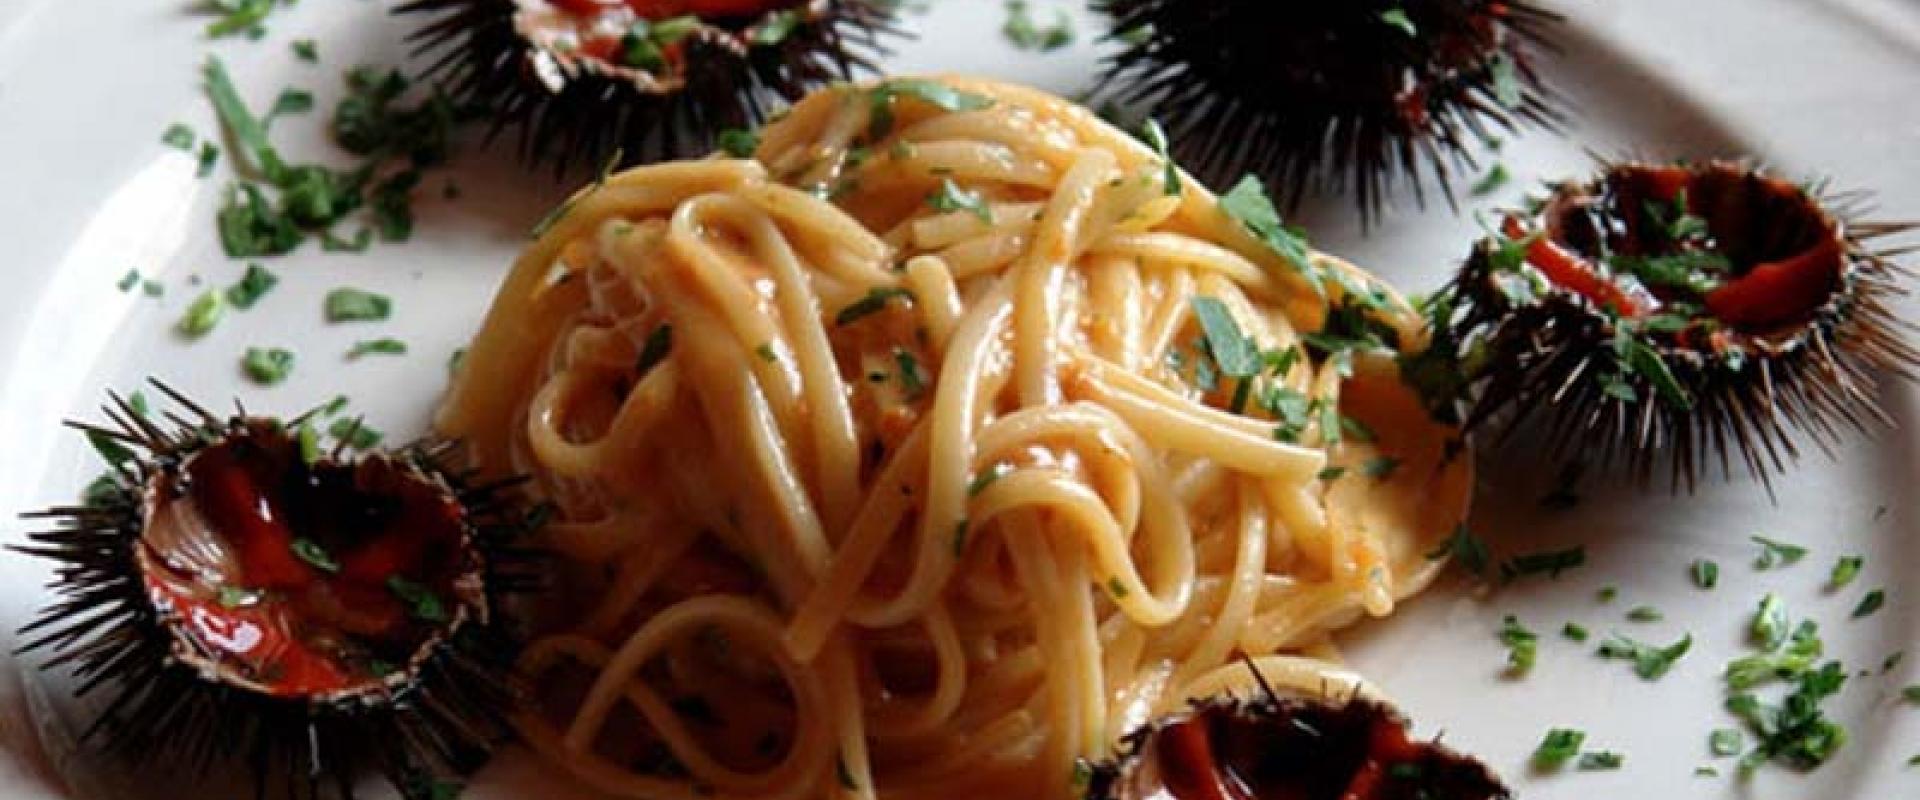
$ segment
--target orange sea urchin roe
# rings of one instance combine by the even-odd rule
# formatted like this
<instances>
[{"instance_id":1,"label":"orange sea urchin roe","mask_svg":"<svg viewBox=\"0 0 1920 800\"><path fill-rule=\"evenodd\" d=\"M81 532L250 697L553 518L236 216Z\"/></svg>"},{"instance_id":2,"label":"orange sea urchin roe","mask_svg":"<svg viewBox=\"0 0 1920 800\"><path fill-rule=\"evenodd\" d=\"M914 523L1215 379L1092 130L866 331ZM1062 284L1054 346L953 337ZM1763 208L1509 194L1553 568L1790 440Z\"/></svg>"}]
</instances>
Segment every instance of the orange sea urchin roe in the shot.
<instances>
[{"instance_id":1,"label":"orange sea urchin roe","mask_svg":"<svg viewBox=\"0 0 1920 800\"><path fill-rule=\"evenodd\" d=\"M292 437L259 425L233 434L188 458L182 466L154 478L138 559L147 588L189 659L206 662L223 680L277 696L315 696L372 687L401 666L446 623L472 590L461 579L470 569L461 507L436 486L387 458L368 458L355 465L304 462Z\"/></svg>"}]
</instances>

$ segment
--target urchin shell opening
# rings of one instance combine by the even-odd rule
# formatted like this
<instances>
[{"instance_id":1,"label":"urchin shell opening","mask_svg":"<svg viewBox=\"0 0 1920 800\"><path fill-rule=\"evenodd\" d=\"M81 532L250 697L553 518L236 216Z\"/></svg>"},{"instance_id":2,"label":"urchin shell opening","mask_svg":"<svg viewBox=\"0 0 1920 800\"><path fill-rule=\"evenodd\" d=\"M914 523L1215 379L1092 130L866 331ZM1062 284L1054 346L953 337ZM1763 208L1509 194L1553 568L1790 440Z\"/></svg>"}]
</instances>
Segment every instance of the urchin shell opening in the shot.
<instances>
[{"instance_id":1,"label":"urchin shell opening","mask_svg":"<svg viewBox=\"0 0 1920 800\"><path fill-rule=\"evenodd\" d=\"M1197 702L1189 709L1157 720L1125 736L1115 758L1092 767L1087 796L1091 800L1189 800L1222 796L1279 797L1337 797L1376 800L1431 798L1438 800L1495 800L1509 797L1509 792L1484 764L1431 742L1414 741L1408 734L1408 721L1388 706L1361 695L1339 700L1276 697L1271 694L1250 701L1222 696Z\"/></svg>"},{"instance_id":2,"label":"urchin shell opening","mask_svg":"<svg viewBox=\"0 0 1920 800\"><path fill-rule=\"evenodd\" d=\"M1437 343L1461 359L1472 391L1468 428L1499 424L1503 437L1528 424L1542 424L1552 458L1622 466L1642 482L1665 459L1674 489L1691 488L1714 461L1729 479L1737 459L1747 474L1766 483L1798 458L1806 441L1830 453L1846 427L1864 431L1889 419L1879 405L1879 384L1886 375L1912 378L1920 356L1905 337L1913 328L1890 307L1908 273L1875 243L1912 226L1859 222L1860 198L1792 184L1749 165L1723 162L1689 166L1609 165L1595 181L1563 185L1555 197L1508 216L1496 235L1482 241L1433 307ZM1691 244L1633 253L1639 237L1628 228L1655 224L1690 229ZM1691 283L1649 290L1647 255L1707 266L1673 274ZM1627 244L1626 265L1606 240Z\"/></svg>"},{"instance_id":3,"label":"urchin shell opening","mask_svg":"<svg viewBox=\"0 0 1920 800\"><path fill-rule=\"evenodd\" d=\"M378 453L347 460L302 457L300 442L286 427L264 419L232 420L222 436L150 471L141 494L141 533L134 560L160 622L174 636L173 656L209 678L242 690L325 701L382 702L391 689L409 682L420 664L470 621L485 625L489 610L484 584L485 567L464 510L445 481L413 461Z\"/></svg>"},{"instance_id":4,"label":"urchin shell opening","mask_svg":"<svg viewBox=\"0 0 1920 800\"><path fill-rule=\"evenodd\" d=\"M1427 178L1438 184L1450 204L1455 200L1448 184L1454 172L1474 168L1476 146L1527 127L1557 128L1559 98L1545 87L1534 66L1534 52L1550 46L1548 35L1560 16L1529 3L1488 0L1401 0L1299 5L1251 1L1198 3L1175 0L1104 0L1099 6L1113 17L1113 36L1130 44L1110 60L1094 94L1101 101L1139 109L1156 117L1171 134L1175 158L1212 186L1226 186L1246 171L1265 179L1272 195L1293 209L1309 194L1350 190L1367 222L1379 214L1391 189L1405 181L1423 205Z\"/></svg>"},{"instance_id":5,"label":"urchin shell opening","mask_svg":"<svg viewBox=\"0 0 1920 800\"><path fill-rule=\"evenodd\" d=\"M618 167L710 153L723 130L757 128L776 110L818 87L878 71L877 58L887 52L882 38L896 34L891 9L879 0L804 0L763 14L707 19L675 42L681 78L667 82L639 69L606 69L578 59L565 70L550 49L535 47L516 28L517 0L414 0L396 7L395 13L424 17L425 24L408 37L418 53L432 59L424 74L441 85L456 103L492 118L489 139L511 131L523 161L551 164L557 176L582 166L600 168L618 153ZM760 35L772 27L782 36Z\"/></svg>"},{"instance_id":6,"label":"urchin shell opening","mask_svg":"<svg viewBox=\"0 0 1920 800\"><path fill-rule=\"evenodd\" d=\"M224 420L156 381L183 412L149 415L116 395L105 410L109 425L73 424L100 442L112 442L131 456L115 466L109 489L89 492L90 503L25 515L54 523L11 549L55 562L54 599L21 631L22 653L46 653L41 668L69 673L76 697L100 696L98 715L80 738L130 767L193 778L230 761L251 768L257 797L348 797L363 770L380 772L409 798L437 797L481 765L511 731L505 716L519 694L508 676L518 641L497 613L501 597L539 585L534 553L515 544L540 516L520 508L513 480L478 484L462 466L459 445L427 440L379 457L433 479L464 509L472 546L479 552L485 598L430 645L420 648L376 686L298 696L277 696L207 671L208 663L179 658L178 639L154 603L139 563L148 481L250 424L246 413Z\"/></svg>"},{"instance_id":7,"label":"urchin shell opening","mask_svg":"<svg viewBox=\"0 0 1920 800\"><path fill-rule=\"evenodd\" d=\"M744 60L752 47L776 45L798 25L815 23L825 18L829 9L825 0L725 0L721 2L619 3L597 6L595 11L584 14L545 0L516 0L512 22L515 33L528 44L531 71L551 92L560 92L567 82L587 74L626 83L639 92L658 94L684 89L690 64L685 56L689 36L706 46L729 52ZM707 17L703 7L725 12Z\"/></svg>"}]
</instances>

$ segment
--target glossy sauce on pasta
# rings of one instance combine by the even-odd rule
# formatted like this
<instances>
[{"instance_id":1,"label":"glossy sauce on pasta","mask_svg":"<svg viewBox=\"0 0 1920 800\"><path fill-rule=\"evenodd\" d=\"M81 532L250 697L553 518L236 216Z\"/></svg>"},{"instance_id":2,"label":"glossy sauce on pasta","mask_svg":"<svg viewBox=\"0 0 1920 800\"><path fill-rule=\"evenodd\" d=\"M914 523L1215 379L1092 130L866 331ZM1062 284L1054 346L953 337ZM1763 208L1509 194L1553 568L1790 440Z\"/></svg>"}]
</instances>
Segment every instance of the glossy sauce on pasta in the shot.
<instances>
[{"instance_id":1,"label":"glossy sauce on pasta","mask_svg":"<svg viewBox=\"0 0 1920 800\"><path fill-rule=\"evenodd\" d=\"M549 759L605 793L648 798L1075 797L1075 763L1107 755L1120 735L1196 696L1246 688L1238 656L1253 656L1271 682L1309 692L1352 691L1362 682L1337 665L1330 634L1366 615L1382 616L1429 581L1439 565L1425 558L1464 516L1470 479L1453 430L1431 422L1399 379L1393 348L1359 347L1335 357L1302 342L1347 307L1341 286L1370 286L1372 322L1408 351L1423 345L1419 317L1393 292L1331 256L1298 266L1264 245L1191 178L1172 182L1156 154L1069 102L1019 87L947 77L822 90L765 130L755 159L685 162L635 169L583 191L514 266L437 419L443 433L468 439L483 471L526 474L559 511L545 543L566 557L572 601L520 665L548 700L520 716L521 732ZM1195 365L1215 359L1196 308L1221 309L1265 364L1257 374L1207 381Z\"/></svg>"}]
</instances>

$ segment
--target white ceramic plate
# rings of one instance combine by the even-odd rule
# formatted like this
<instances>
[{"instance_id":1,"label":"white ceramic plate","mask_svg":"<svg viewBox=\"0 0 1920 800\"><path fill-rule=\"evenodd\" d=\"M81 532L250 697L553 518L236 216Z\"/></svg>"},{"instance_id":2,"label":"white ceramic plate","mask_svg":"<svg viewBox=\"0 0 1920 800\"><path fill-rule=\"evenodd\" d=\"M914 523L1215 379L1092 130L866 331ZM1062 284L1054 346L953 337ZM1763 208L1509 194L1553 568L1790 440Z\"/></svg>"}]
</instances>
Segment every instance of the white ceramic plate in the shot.
<instances>
[{"instance_id":1,"label":"white ceramic plate","mask_svg":"<svg viewBox=\"0 0 1920 800\"><path fill-rule=\"evenodd\" d=\"M1920 571L1920 542L1914 539L1916 396L1903 386L1884 400L1903 428L1847 442L1837 463L1814 452L1780 487L1777 504L1749 483L1711 484L1683 500L1593 488L1573 512L1540 511L1548 478L1487 458L1475 526L1511 552L1586 542L1590 563L1555 580L1535 579L1488 594L1455 580L1347 639L1352 659L1432 732L1487 760L1533 798L1614 797L1883 798L1920 796L1920 711L1898 695L1920 672L1920 603L1902 578ZM274 15L267 39L206 42L188 2L107 4L12 0L0 3L0 354L0 513L68 500L98 468L78 438L56 430L58 419L88 415L104 390L158 375L203 398L244 392L256 409L299 410L344 391L373 424L397 434L421 430L444 382L446 359L471 332L526 230L566 188L520 172L498 154L467 148L449 171L464 192L449 203L429 183L415 240L352 257L304 251L271 263L284 282L251 313L233 314L205 341L186 343L170 327L201 285L225 286L244 266L221 257L211 222L221 181L194 179L192 160L157 142L169 122L216 130L196 70L210 52L225 58L255 105L288 84L313 89L328 109L346 65L397 62L402 29L374 2L308 2ZM1840 185L1876 187L1892 213L1920 217L1920 5L1908 0L1605 0L1563 4L1572 17L1564 57L1548 69L1580 114L1566 138L1535 134L1512 141L1500 157L1521 181L1497 197L1471 199L1469 208L1512 199L1534 179L1586 171L1592 151L1670 156L1758 155L1789 172L1832 175ZM1747 615L1763 591L1780 591L1798 613L1821 619L1831 655L1875 674L1853 678L1831 707L1854 737L1830 764L1806 776L1769 766L1748 785L1734 780L1731 761L1708 756L1708 731L1734 724L1720 709L1719 666L1739 652ZM0 794L10 797L156 796L71 746L81 714L61 699L62 682L33 674L0 669ZM1099 49L1085 41L1095 21L1070 0L1035 0L1043 19L1063 7L1078 19L1082 43L1053 55L1017 54L996 32L1005 12L992 0L938 0L906 20L923 38L901 47L892 70L980 72L1070 93L1087 86ZM1396 207L1371 238L1362 237L1344 199L1320 202L1303 215L1319 246L1347 255L1411 291L1436 286L1475 234L1471 217L1442 208ZM1590 745L1626 755L1619 771L1532 775L1525 758L1550 726L1586 729ZM1644 682L1591 650L1612 629L1663 643L1691 631L1695 650L1660 682ZM45 566L11 554L0 558L0 627L11 632L44 598ZM341 284L388 292L398 305L390 324L326 326L318 298ZM1524 680L1503 680L1496 628L1511 613L1542 634L1540 665ZM294 379L270 391L247 388L237 362L247 345L285 345L300 355ZM516 752L480 776L476 796L554 796L538 768ZM1751 570L1750 532L1765 532L1813 547L1802 564L1768 573ZM275 140L299 158L335 158L313 117L281 124ZM340 356L356 338L403 337L412 354L348 364ZM1828 566L1848 552L1870 557L1860 581L1842 593L1822 592ZM1723 579L1712 593L1690 587L1685 566L1697 556L1719 561ZM113 289L130 267L166 284L159 300ZM1885 586L1887 607L1864 621L1846 619L1861 592ZM292 38L317 38L323 66L301 64L287 51ZM1577 646L1556 635L1565 620L1591 627L1596 641ZM1623 613L1637 604L1663 609L1664 623L1628 623ZM1914 657L1882 676L1882 659L1909 647ZM1620 587L1611 605L1594 599L1602 585ZM25 528L8 522L0 539L17 543ZM1712 764L1726 777L1695 777L1695 767Z\"/></svg>"}]
</instances>

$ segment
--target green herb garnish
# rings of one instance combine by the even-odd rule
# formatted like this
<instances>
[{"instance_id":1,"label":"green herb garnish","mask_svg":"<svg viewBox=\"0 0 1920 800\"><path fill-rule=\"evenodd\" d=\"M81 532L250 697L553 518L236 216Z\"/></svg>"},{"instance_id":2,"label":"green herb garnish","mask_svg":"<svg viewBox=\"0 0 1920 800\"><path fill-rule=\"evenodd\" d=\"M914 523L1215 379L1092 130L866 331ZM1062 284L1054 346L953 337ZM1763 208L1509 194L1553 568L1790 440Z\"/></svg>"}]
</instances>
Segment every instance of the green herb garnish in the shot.
<instances>
[{"instance_id":1,"label":"green herb garnish","mask_svg":"<svg viewBox=\"0 0 1920 800\"><path fill-rule=\"evenodd\" d=\"M175 123L166 128L162 135L161 140L163 144L187 152L191 152L196 141L196 137L192 129L183 124Z\"/></svg>"},{"instance_id":2,"label":"green herb garnish","mask_svg":"<svg viewBox=\"0 0 1920 800\"><path fill-rule=\"evenodd\" d=\"M884 310L890 302L896 299L913 302L914 297L910 290L902 287L878 287L869 290L867 294L858 300L841 309L835 316L835 325L840 326L848 325Z\"/></svg>"},{"instance_id":3,"label":"green herb garnish","mask_svg":"<svg viewBox=\"0 0 1920 800\"><path fill-rule=\"evenodd\" d=\"M1626 614L1626 618L1630 621L1642 623L1658 622L1664 619L1664 615L1656 608L1649 606L1639 606L1632 609Z\"/></svg>"},{"instance_id":4,"label":"green herb garnish","mask_svg":"<svg viewBox=\"0 0 1920 800\"><path fill-rule=\"evenodd\" d=\"M1611 770L1620 768L1624 762L1624 756L1618 753L1610 751L1594 751L1581 754L1577 765L1578 769L1587 771L1604 770Z\"/></svg>"},{"instance_id":5,"label":"green herb garnish","mask_svg":"<svg viewBox=\"0 0 1920 800\"><path fill-rule=\"evenodd\" d=\"M331 554L320 545L312 540L304 538L296 538L291 543L290 547L291 551L297 558L315 569L328 573L338 573L341 567Z\"/></svg>"},{"instance_id":6,"label":"green herb garnish","mask_svg":"<svg viewBox=\"0 0 1920 800\"><path fill-rule=\"evenodd\" d=\"M1740 730L1731 728L1715 729L1709 736L1709 750L1715 757L1724 757L1736 755L1744 748L1744 736Z\"/></svg>"},{"instance_id":7,"label":"green herb garnish","mask_svg":"<svg viewBox=\"0 0 1920 800\"><path fill-rule=\"evenodd\" d=\"M225 304L220 292L209 290L201 295L191 304L176 325L176 329L182 334L190 338L199 338L212 331L224 316Z\"/></svg>"},{"instance_id":8,"label":"green herb garnish","mask_svg":"<svg viewBox=\"0 0 1920 800\"><path fill-rule=\"evenodd\" d=\"M1500 564L1501 579L1509 582L1528 575L1544 573L1550 578L1557 579L1562 572L1585 565L1585 546L1575 546L1566 549L1523 554Z\"/></svg>"},{"instance_id":9,"label":"green herb garnish","mask_svg":"<svg viewBox=\"0 0 1920 800\"><path fill-rule=\"evenodd\" d=\"M1846 556L1840 558L1833 567L1829 577L1828 586L1830 590L1837 590L1845 587L1852 583L1857 577L1864 565L1864 558L1860 556Z\"/></svg>"},{"instance_id":10,"label":"green herb garnish","mask_svg":"<svg viewBox=\"0 0 1920 800\"><path fill-rule=\"evenodd\" d=\"M1445 558L1452 558L1475 575L1484 576L1491 563L1490 551L1485 542L1476 536L1462 523L1457 526L1447 540L1434 550L1425 555L1430 560L1439 560Z\"/></svg>"},{"instance_id":11,"label":"green herb garnish","mask_svg":"<svg viewBox=\"0 0 1920 800\"><path fill-rule=\"evenodd\" d=\"M1589 638L1589 633L1588 629L1578 623L1568 622L1564 624L1561 632L1564 637L1572 641L1582 643L1586 642Z\"/></svg>"},{"instance_id":12,"label":"green herb garnish","mask_svg":"<svg viewBox=\"0 0 1920 800\"><path fill-rule=\"evenodd\" d=\"M295 358L290 351L280 348L267 348L249 347L243 358L242 365L247 375L255 382L264 386L273 386L282 383L293 370Z\"/></svg>"},{"instance_id":13,"label":"green herb garnish","mask_svg":"<svg viewBox=\"0 0 1920 800\"><path fill-rule=\"evenodd\" d=\"M1697 559L1690 564L1689 574L1694 584L1701 589L1713 589L1717 584L1719 573L1719 568L1716 562L1705 559Z\"/></svg>"},{"instance_id":14,"label":"green herb garnish","mask_svg":"<svg viewBox=\"0 0 1920 800\"><path fill-rule=\"evenodd\" d=\"M1664 647L1652 646L1616 633L1613 638L1601 645L1596 653L1604 658L1620 659L1633 661L1636 674L1647 680L1655 680L1667 673L1675 663L1691 649L1692 637L1688 634L1674 644Z\"/></svg>"},{"instance_id":15,"label":"green herb garnish","mask_svg":"<svg viewBox=\"0 0 1920 800\"><path fill-rule=\"evenodd\" d=\"M369 450L377 446L384 438L383 434L377 430L365 425L363 418L358 417L348 418L343 417L335 420L328 428L328 434L351 449L362 450Z\"/></svg>"},{"instance_id":16,"label":"green herb garnish","mask_svg":"<svg viewBox=\"0 0 1920 800\"><path fill-rule=\"evenodd\" d=\"M980 193L963 190L950 178L943 178L940 185L927 199L928 204L937 211L946 212L969 212L986 224L993 224L993 214L991 208Z\"/></svg>"},{"instance_id":17,"label":"green herb garnish","mask_svg":"<svg viewBox=\"0 0 1920 800\"><path fill-rule=\"evenodd\" d=\"M1141 129L1141 137L1156 153L1162 161L1163 167L1162 183L1164 194L1171 196L1176 196L1182 193L1183 187L1178 167L1170 153L1170 141L1162 125L1156 119L1148 118Z\"/></svg>"},{"instance_id":18,"label":"green herb garnish","mask_svg":"<svg viewBox=\"0 0 1920 800\"><path fill-rule=\"evenodd\" d=\"M1807 548L1758 535L1753 535L1749 539L1763 548L1754 561L1754 567L1761 570L1770 569L1776 566L1788 566L1796 563L1808 553Z\"/></svg>"},{"instance_id":19,"label":"green herb garnish","mask_svg":"<svg viewBox=\"0 0 1920 800\"><path fill-rule=\"evenodd\" d=\"M387 579L386 587L393 595L408 606L410 615L416 620L429 623L438 623L447 620L447 613L441 598L430 589L394 574Z\"/></svg>"},{"instance_id":20,"label":"green herb garnish","mask_svg":"<svg viewBox=\"0 0 1920 800\"><path fill-rule=\"evenodd\" d=\"M954 88L939 82L925 79L895 79L881 83L869 92L869 124L867 134L869 142L876 143L890 135L894 123L893 104L897 98L910 98L948 112L969 112L989 108L995 103L991 97Z\"/></svg>"},{"instance_id":21,"label":"green herb garnish","mask_svg":"<svg viewBox=\"0 0 1920 800\"><path fill-rule=\"evenodd\" d=\"M225 301L233 307L243 310L251 309L258 300L278 284L278 276L258 264L249 264L241 279L225 290Z\"/></svg>"},{"instance_id":22,"label":"green herb garnish","mask_svg":"<svg viewBox=\"0 0 1920 800\"><path fill-rule=\"evenodd\" d=\"M356 321L380 321L388 319L391 313L392 302L385 296L353 288L336 288L326 296L324 308L327 321L333 323Z\"/></svg>"},{"instance_id":23,"label":"green herb garnish","mask_svg":"<svg viewBox=\"0 0 1920 800\"><path fill-rule=\"evenodd\" d=\"M1531 762L1537 770L1551 770L1559 768L1576 756L1587 735L1581 730L1556 728L1548 731L1532 755Z\"/></svg>"},{"instance_id":24,"label":"green herb garnish","mask_svg":"<svg viewBox=\"0 0 1920 800\"><path fill-rule=\"evenodd\" d=\"M1271 250L1280 256L1307 281L1308 285L1318 294L1324 297L1325 291L1319 271L1313 263L1304 234L1298 230L1284 225L1280 214L1266 193L1260 180L1251 175L1243 177L1227 194L1220 197L1219 206L1222 211L1240 223Z\"/></svg>"},{"instance_id":25,"label":"green herb garnish","mask_svg":"<svg viewBox=\"0 0 1920 800\"><path fill-rule=\"evenodd\" d=\"M1399 30L1410 38L1416 38L1419 32L1415 24L1409 17L1404 8L1395 7L1381 12L1378 17L1382 22Z\"/></svg>"},{"instance_id":26,"label":"green herb garnish","mask_svg":"<svg viewBox=\"0 0 1920 800\"><path fill-rule=\"evenodd\" d=\"M347 354L347 359L357 359L367 355L405 355L408 351L408 347L402 340L387 337L370 340L361 340L355 343Z\"/></svg>"},{"instance_id":27,"label":"green herb garnish","mask_svg":"<svg viewBox=\"0 0 1920 800\"><path fill-rule=\"evenodd\" d=\"M753 157L759 146L759 135L751 131L736 129L728 129L719 133L717 142L720 149L731 157L743 159Z\"/></svg>"},{"instance_id":28,"label":"green herb garnish","mask_svg":"<svg viewBox=\"0 0 1920 800\"><path fill-rule=\"evenodd\" d=\"M918 397L927 387L927 379L916 358L907 350L896 348L893 353L903 390L909 398Z\"/></svg>"},{"instance_id":29,"label":"green herb garnish","mask_svg":"<svg viewBox=\"0 0 1920 800\"><path fill-rule=\"evenodd\" d=\"M308 63L318 63L317 43L312 39L295 39L290 44L290 48L297 58Z\"/></svg>"},{"instance_id":30,"label":"green herb garnish","mask_svg":"<svg viewBox=\"0 0 1920 800\"><path fill-rule=\"evenodd\" d=\"M1856 619L1864 618L1875 613L1884 605L1885 593L1883 589L1874 589L1866 594L1856 606L1851 614L1851 618Z\"/></svg>"},{"instance_id":31,"label":"green herb garnish","mask_svg":"<svg viewBox=\"0 0 1920 800\"><path fill-rule=\"evenodd\" d=\"M1500 641L1508 648L1507 671L1509 676L1523 675L1532 669L1537 657L1538 636L1522 626L1514 615L1504 617L1499 633Z\"/></svg>"}]
</instances>

